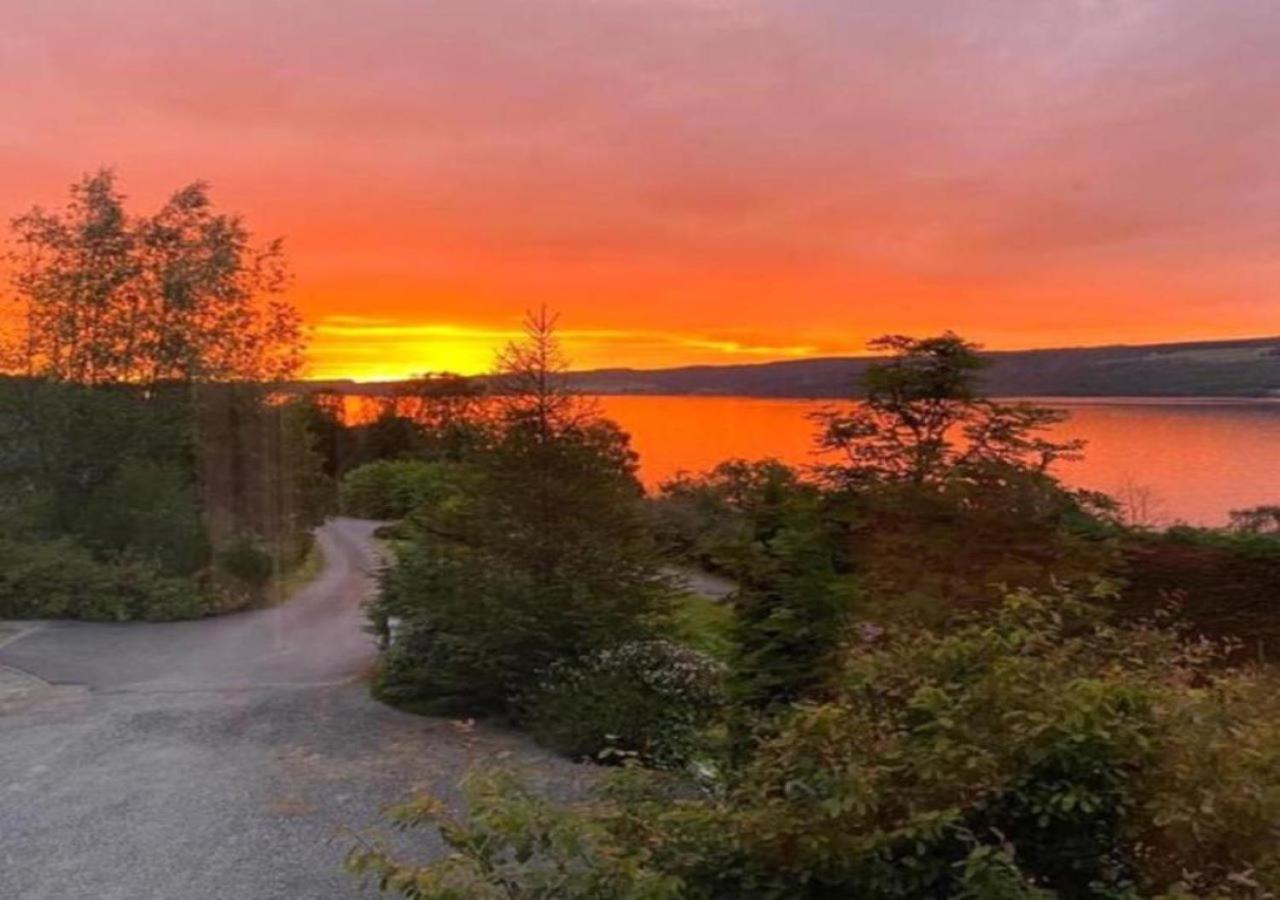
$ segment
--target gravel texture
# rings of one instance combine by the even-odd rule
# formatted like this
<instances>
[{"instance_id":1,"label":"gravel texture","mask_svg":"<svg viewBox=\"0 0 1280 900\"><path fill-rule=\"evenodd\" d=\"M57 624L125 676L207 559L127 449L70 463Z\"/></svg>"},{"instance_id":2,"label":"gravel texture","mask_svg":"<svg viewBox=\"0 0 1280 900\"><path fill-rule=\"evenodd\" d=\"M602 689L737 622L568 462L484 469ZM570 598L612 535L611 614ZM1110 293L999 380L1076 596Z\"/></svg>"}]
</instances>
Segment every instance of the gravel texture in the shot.
<instances>
[{"instance_id":1,"label":"gravel texture","mask_svg":"<svg viewBox=\"0 0 1280 900\"><path fill-rule=\"evenodd\" d=\"M48 898L165 898L343 898L369 895L340 868L352 831L374 827L381 808L424 788L456 802L456 782L474 761L503 757L528 768L533 780L554 797L578 796L590 777L589 769L552 757L516 733L487 725L411 716L375 703L362 680L375 656L358 607L371 588L370 571L378 564L371 523L338 518L319 531L327 563L317 579L283 607L190 623L110 625L62 622L41 624L0 646L0 793L0 898ZM425 831L404 847L422 858L438 849Z\"/></svg>"}]
</instances>

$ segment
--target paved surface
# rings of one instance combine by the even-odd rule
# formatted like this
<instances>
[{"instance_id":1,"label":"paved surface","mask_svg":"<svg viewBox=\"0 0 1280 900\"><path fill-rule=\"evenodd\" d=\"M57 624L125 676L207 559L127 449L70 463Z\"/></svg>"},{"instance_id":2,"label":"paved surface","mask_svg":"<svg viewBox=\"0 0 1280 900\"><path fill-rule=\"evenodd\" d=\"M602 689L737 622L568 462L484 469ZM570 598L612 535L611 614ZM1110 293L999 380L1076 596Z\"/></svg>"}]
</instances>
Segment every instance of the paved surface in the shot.
<instances>
[{"instance_id":1,"label":"paved surface","mask_svg":"<svg viewBox=\"0 0 1280 900\"><path fill-rule=\"evenodd\" d=\"M380 808L423 788L456 800L456 782L473 761L503 755L533 766L536 777L552 794L576 794L586 776L584 770L540 752L519 735L496 728L410 716L374 703L361 679L375 657L373 641L364 631L359 605L371 589L370 573L378 561L368 522L338 518L318 532L327 563L318 578L282 607L194 622L162 624L44 623L0 638L0 838L0 898L129 900L195 898L339 898L367 896L340 868L352 830L376 825ZM419 857L438 849L425 831L405 846Z\"/></svg>"}]
</instances>

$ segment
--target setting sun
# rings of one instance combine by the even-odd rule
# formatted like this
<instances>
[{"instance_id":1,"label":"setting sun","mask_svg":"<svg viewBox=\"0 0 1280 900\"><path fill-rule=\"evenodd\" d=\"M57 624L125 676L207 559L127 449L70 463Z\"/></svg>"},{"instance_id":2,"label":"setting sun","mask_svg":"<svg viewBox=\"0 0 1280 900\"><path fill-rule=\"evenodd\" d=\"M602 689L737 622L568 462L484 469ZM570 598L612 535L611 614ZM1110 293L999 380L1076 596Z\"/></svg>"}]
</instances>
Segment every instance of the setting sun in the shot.
<instances>
[{"instance_id":1,"label":"setting sun","mask_svg":"<svg viewBox=\"0 0 1280 900\"><path fill-rule=\"evenodd\" d=\"M937 4L926 14L911 3L637 2L491 3L373 1L362 6L356 26L325 4L184 3L180 16L159 0L9 4L0 75L17 89L0 99L0 194L10 215L32 202L57 203L69 175L111 165L143 208L191 176L207 179L219 204L243 212L261 238L284 236L295 277L289 292L311 327L311 373L317 377L388 378L425 370L482 371L527 310L546 304L560 311L578 365L650 367L850 354L882 332L929 333L952 327L993 349L1271 335L1280 329L1274 206L1275 11L1268 5L1183 2Z\"/></svg>"}]
</instances>

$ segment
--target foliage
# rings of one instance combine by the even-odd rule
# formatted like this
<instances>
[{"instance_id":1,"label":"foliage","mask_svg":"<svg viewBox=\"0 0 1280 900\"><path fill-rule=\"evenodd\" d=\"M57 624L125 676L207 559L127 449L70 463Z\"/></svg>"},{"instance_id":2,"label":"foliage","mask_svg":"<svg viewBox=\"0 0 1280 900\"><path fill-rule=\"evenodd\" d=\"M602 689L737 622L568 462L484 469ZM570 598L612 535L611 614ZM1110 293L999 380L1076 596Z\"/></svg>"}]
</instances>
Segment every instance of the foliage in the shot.
<instances>
[{"instance_id":1,"label":"foliage","mask_svg":"<svg viewBox=\"0 0 1280 900\"><path fill-rule=\"evenodd\" d=\"M398 385L389 405L380 418L390 414L415 426L418 436L416 453L428 459L460 462L483 446L488 439L489 411L485 389L478 380L446 372L420 375Z\"/></svg>"},{"instance_id":2,"label":"foliage","mask_svg":"<svg viewBox=\"0 0 1280 900\"><path fill-rule=\"evenodd\" d=\"M0 618L74 618L103 621L192 619L215 611L215 604L191 580L162 575L153 564L127 555L110 561L100 561L70 537L36 542L0 538Z\"/></svg>"},{"instance_id":3,"label":"foliage","mask_svg":"<svg viewBox=\"0 0 1280 900\"><path fill-rule=\"evenodd\" d=\"M1249 534L1280 534L1280 505L1271 504L1230 511L1230 525L1233 530Z\"/></svg>"},{"instance_id":4,"label":"foliage","mask_svg":"<svg viewBox=\"0 0 1280 900\"><path fill-rule=\"evenodd\" d=\"M424 374L396 385L390 394L350 398L333 391L313 392L307 398L311 429L317 436L325 474L336 480L355 468L380 460L418 459L436 462L462 462L485 445L489 437L491 403L482 381L445 372Z\"/></svg>"},{"instance_id":5,"label":"foliage","mask_svg":"<svg viewBox=\"0 0 1280 900\"><path fill-rule=\"evenodd\" d=\"M330 494L308 424L306 407L298 401L275 396L264 386L247 383L200 385L195 394L194 426L196 430L195 468L203 519L214 547L225 547L247 535L253 535L284 570L302 561L310 546L310 530L322 521Z\"/></svg>"},{"instance_id":6,"label":"foliage","mask_svg":"<svg viewBox=\"0 0 1280 900\"><path fill-rule=\"evenodd\" d=\"M400 519L423 506L442 502L455 493L452 464L407 459L399 460L381 460L365 464L346 473L340 485L340 506L345 514L374 519Z\"/></svg>"},{"instance_id":7,"label":"foliage","mask_svg":"<svg viewBox=\"0 0 1280 900\"><path fill-rule=\"evenodd\" d=\"M0 504L7 516L5 532L21 542L54 541L53 555L68 555L107 594L100 598L73 591L83 609L56 604L60 615L115 618L129 610L145 618L171 602L146 598L171 593L168 575L191 579L175 593L193 597L225 567L209 568L213 560L244 557L241 535L255 534L275 565L289 567L309 547L308 531L322 516L327 492L303 411L272 384L296 373L301 351L300 321L295 310L277 296L286 279L279 243L257 247L238 216L216 212L202 183L181 189L153 216L128 213L111 173L104 170L72 186L70 203L63 210L34 209L13 221L14 252L10 259L18 338L5 362L12 374L0 380ZM123 593L142 597L136 602L111 599Z\"/></svg>"},{"instance_id":8,"label":"foliage","mask_svg":"<svg viewBox=\"0 0 1280 900\"><path fill-rule=\"evenodd\" d=\"M205 184L197 182L180 189L152 216L130 216L110 170L102 170L72 185L66 209L51 212L37 207L12 221L16 249L10 260L23 328L18 346L24 374L83 384L188 382L194 380L237 379L275 380L293 376L300 363L301 321L292 306L275 299L286 279L279 241L257 247L239 217L214 212Z\"/></svg>"},{"instance_id":9,"label":"foliage","mask_svg":"<svg viewBox=\"0 0 1280 900\"><path fill-rule=\"evenodd\" d=\"M249 535L240 535L219 552L217 561L221 569L234 578L255 589L261 589L272 577L275 567L275 561L270 553L262 547L260 541Z\"/></svg>"},{"instance_id":10,"label":"foliage","mask_svg":"<svg viewBox=\"0 0 1280 900\"><path fill-rule=\"evenodd\" d=\"M1118 569L1115 532L1091 496L1065 490L1053 477L1038 471L993 465L972 468L923 487L909 483L889 483L870 486L831 501L841 507L848 526L842 539L862 586L865 610L868 614L917 618L939 623L958 610L997 602L1002 585L1048 589L1055 583L1081 584Z\"/></svg>"},{"instance_id":11,"label":"foliage","mask_svg":"<svg viewBox=\"0 0 1280 900\"><path fill-rule=\"evenodd\" d=\"M1122 581L1118 597L1110 605L1122 619L1145 618L1166 610L1192 632L1233 643L1232 662L1274 660L1280 649L1280 622L1276 615L1275 597L1280 597L1280 540L1277 536L1180 527L1161 533L1131 533L1121 539Z\"/></svg>"},{"instance_id":12,"label":"foliage","mask_svg":"<svg viewBox=\"0 0 1280 900\"><path fill-rule=\"evenodd\" d=\"M847 575L849 559L841 541L842 524L818 486L777 460L730 460L701 475L682 474L663 485L659 497L651 503L651 520L666 547L726 573L740 585L734 596L733 663L730 692L736 701L753 707L794 700L816 684L824 657L837 640L853 591Z\"/></svg>"},{"instance_id":13,"label":"foliage","mask_svg":"<svg viewBox=\"0 0 1280 900\"><path fill-rule=\"evenodd\" d=\"M108 556L131 552L156 561L163 571L186 575L195 573L208 563L208 540L197 503L195 488L188 473L175 464L139 459L123 461L109 480L86 499L75 529L87 545Z\"/></svg>"},{"instance_id":14,"label":"foliage","mask_svg":"<svg viewBox=\"0 0 1280 900\"><path fill-rule=\"evenodd\" d=\"M672 607L672 637L685 645L726 663L730 661L735 650L734 635L736 616L732 603L726 600L718 600L699 594L686 594L677 598Z\"/></svg>"},{"instance_id":15,"label":"foliage","mask_svg":"<svg viewBox=\"0 0 1280 900\"><path fill-rule=\"evenodd\" d=\"M920 339L897 335L884 336L871 343L872 350L889 352L888 358L870 366L864 376L867 397L853 412L823 411L815 417L822 428L818 443L821 450L843 454L846 462L826 467L827 477L836 483L897 482L924 485L969 468L999 467L1047 471L1056 460L1078 457L1082 441L1052 441L1041 433L1064 420L1065 413L1024 403L1001 404L979 395L976 375L985 364L976 346L949 332L940 336Z\"/></svg>"},{"instance_id":16,"label":"foliage","mask_svg":"<svg viewBox=\"0 0 1280 900\"><path fill-rule=\"evenodd\" d=\"M985 364L974 346L949 332L930 339L888 335L871 345L889 354L866 369L866 400L849 412L828 410L819 414L818 450L845 457L817 470L828 491L827 502L848 526L843 538L852 569L858 570L867 601L883 614L890 605L900 614L945 618L953 609L995 600L997 584L1044 588L1056 582L1079 582L1111 568L1115 505L1099 494L1065 489L1050 472L1055 462L1077 458L1084 444L1077 440L1056 440L1046 432L1065 419L1065 412L1029 405L997 403L981 395L978 375Z\"/></svg>"},{"instance_id":17,"label":"foliage","mask_svg":"<svg viewBox=\"0 0 1280 900\"><path fill-rule=\"evenodd\" d=\"M719 567L738 581L724 713L731 752L716 765L671 772L698 744L658 752L652 725L671 704L653 703L649 679L621 663L616 644L538 656L549 643L505 640L541 626L549 606L521 603L565 581L565 570L534 565L544 551L526 528L539 514L537 481L510 507L465 504L450 515L416 523L431 538L414 546L419 571L402 568L404 598L419 590L419 609L473 617L467 628L440 629L429 616L409 617L416 676L465 697L472 684L492 682L497 707L510 702L512 680L485 670L519 671L522 658L546 659L545 678L526 703L530 722L548 743L588 756L616 741L629 763L589 801L556 807L499 774L476 776L480 791L470 818L452 819L429 800L405 810L401 825L439 824L452 854L422 867L405 863L379 845L363 845L350 858L352 867L409 896L522 896L839 897L1254 897L1280 893L1280 697L1274 673L1239 666L1232 648L1168 626L1172 618L1107 620L1118 545L1131 557L1135 540L1185 556L1226 555L1250 568L1222 570L1266 604L1278 555L1263 512L1231 534L1179 529L1164 535L1129 534L1102 498L1063 489L1048 468L1079 448L1041 435L1058 414L989 402L976 391L974 347L946 334L933 340L889 339L895 357L870 369L868 406L848 416L827 414L824 442L848 456L812 480L774 462L725 464L704 476L681 475L666 486L647 518L669 552ZM547 418L529 406L524 417L506 420L538 435ZM488 536L472 517L491 508L502 528ZM701 723L658 727L657 735L693 735ZM468 606L463 598L469 585L499 602ZM480 484L503 456L499 452L474 470ZM518 625L493 629L498 608ZM531 455L509 457L528 474Z\"/></svg>"},{"instance_id":18,"label":"foliage","mask_svg":"<svg viewBox=\"0 0 1280 900\"><path fill-rule=\"evenodd\" d=\"M391 811L392 822L402 831L435 824L449 850L437 863L423 867L402 863L384 841L362 841L347 855L347 869L384 891L392 891L416 900L483 900L487 898L612 898L619 900L673 900L683 896L679 880L651 868L644 847L622 847L606 825L548 803L527 790L509 773L476 771L463 784L470 815L464 819L450 817L444 805L427 796Z\"/></svg>"},{"instance_id":19,"label":"foliage","mask_svg":"<svg viewBox=\"0 0 1280 900\"><path fill-rule=\"evenodd\" d=\"M708 656L668 640L652 640L627 643L598 650L579 660L554 662L522 700L523 716L532 734L542 743L568 755L607 761L633 757L655 767L681 767L696 755L703 742L701 734L723 702L723 665Z\"/></svg>"},{"instance_id":20,"label":"foliage","mask_svg":"<svg viewBox=\"0 0 1280 900\"><path fill-rule=\"evenodd\" d=\"M733 599L737 619L734 634L735 649L729 691L735 703L754 709L792 701L809 694L820 683L827 659L840 637L853 599L854 585L837 577L830 540L817 523L795 523L758 545L760 551L754 567L746 575Z\"/></svg>"},{"instance_id":21,"label":"foliage","mask_svg":"<svg viewBox=\"0 0 1280 900\"><path fill-rule=\"evenodd\" d=\"M752 461L737 459L724 461L705 473L680 473L661 485L658 496L649 503L651 525L665 552L737 576L752 565L754 552L799 515L812 512L819 500L815 485L804 481L795 470L775 459Z\"/></svg>"},{"instance_id":22,"label":"foliage","mask_svg":"<svg viewBox=\"0 0 1280 900\"><path fill-rule=\"evenodd\" d=\"M405 629L386 662L379 686L381 696L425 709L488 711L506 710L512 696L528 686L537 673L558 660L575 658L605 646L652 635L667 611L672 593L645 531L635 457L624 434L585 401L564 391L560 376L563 368L549 318L532 318L526 342L507 351L491 440L456 472L460 487L452 502L424 508L414 518L418 536L403 547L372 611L375 620L397 616Z\"/></svg>"},{"instance_id":23,"label":"foliage","mask_svg":"<svg viewBox=\"0 0 1280 900\"><path fill-rule=\"evenodd\" d=\"M716 790L701 792L661 774L627 770L591 802L556 809L501 780L493 781L478 816L445 825L454 854L418 869L383 854L355 853L356 868L378 872L393 889L465 871L478 896L536 896L548 873L573 873L560 897L586 897L622 861L647 879L664 877L680 897L1011 897L1266 896L1280 888L1280 706L1270 674L1217 672L1213 647L1179 644L1177 637L1152 626L1109 628L1090 605L1018 591L998 610L973 615L946 633L899 626L854 631L831 674L831 695L822 702L795 704L775 721L742 768ZM583 840L548 840L550 829ZM453 840L497 833L501 839Z\"/></svg>"}]
</instances>

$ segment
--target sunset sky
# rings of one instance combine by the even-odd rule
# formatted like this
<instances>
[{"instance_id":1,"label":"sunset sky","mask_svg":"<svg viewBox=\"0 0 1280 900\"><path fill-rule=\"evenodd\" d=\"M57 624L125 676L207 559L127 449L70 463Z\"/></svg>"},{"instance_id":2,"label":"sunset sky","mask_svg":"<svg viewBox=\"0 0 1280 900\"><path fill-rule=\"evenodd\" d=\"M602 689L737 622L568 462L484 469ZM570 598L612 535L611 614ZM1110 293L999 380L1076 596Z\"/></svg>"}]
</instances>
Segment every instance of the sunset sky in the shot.
<instances>
[{"instance_id":1,"label":"sunset sky","mask_svg":"<svg viewBox=\"0 0 1280 900\"><path fill-rule=\"evenodd\" d=\"M61 202L67 183L102 164L116 168L125 191L145 210L186 180L208 179L220 206L241 211L262 237L284 236L295 277L291 293L312 326L312 375L372 378L443 369L480 371L530 307L546 303L560 311L569 349L579 367L751 361L855 352L879 332L955 330L997 348L1280 334L1280 4L1262 0L666 0L0 0L0 214Z\"/></svg>"}]
</instances>

